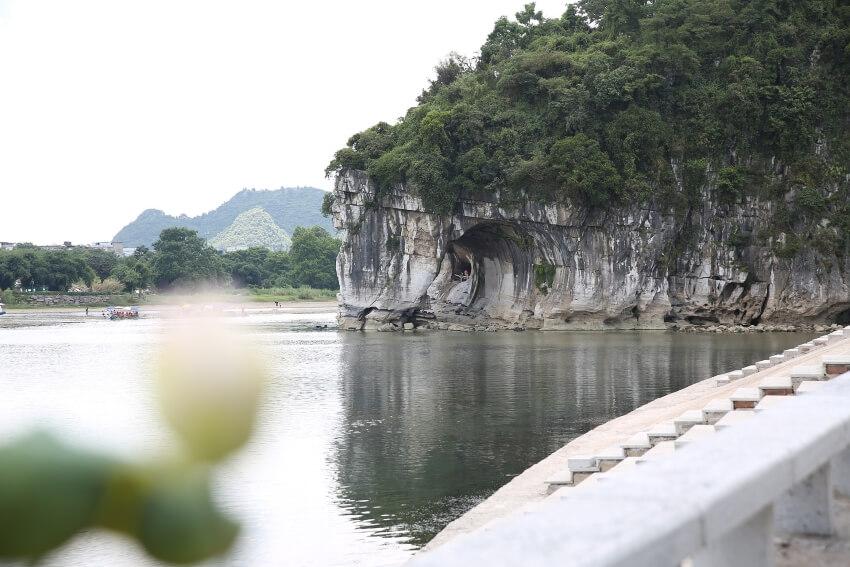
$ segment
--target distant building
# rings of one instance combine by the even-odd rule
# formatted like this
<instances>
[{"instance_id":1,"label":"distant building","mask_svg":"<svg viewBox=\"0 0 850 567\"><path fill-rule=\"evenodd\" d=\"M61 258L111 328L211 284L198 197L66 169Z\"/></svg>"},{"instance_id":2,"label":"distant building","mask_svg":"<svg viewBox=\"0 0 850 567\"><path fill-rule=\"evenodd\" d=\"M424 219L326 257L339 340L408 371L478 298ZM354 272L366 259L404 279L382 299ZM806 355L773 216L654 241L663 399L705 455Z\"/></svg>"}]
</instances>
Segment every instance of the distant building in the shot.
<instances>
[{"instance_id":1,"label":"distant building","mask_svg":"<svg viewBox=\"0 0 850 567\"><path fill-rule=\"evenodd\" d=\"M38 249L49 251L65 251L70 249L71 247L64 244L60 245L55 243L54 245L49 245L37 246Z\"/></svg>"},{"instance_id":2,"label":"distant building","mask_svg":"<svg viewBox=\"0 0 850 567\"><path fill-rule=\"evenodd\" d=\"M124 256L124 248L121 242L113 241L104 241L100 242L96 242L88 247L91 248L110 251L119 256Z\"/></svg>"},{"instance_id":3,"label":"distant building","mask_svg":"<svg viewBox=\"0 0 850 567\"><path fill-rule=\"evenodd\" d=\"M74 246L71 241L64 241L63 244L56 244L36 246L37 249L48 251L63 251L75 249L93 249L109 251L119 256L130 255L135 249L124 249L122 242L114 242L108 241L96 242L90 245L80 245ZM7 242L0 241L0 250L13 250L21 243ZM129 253L125 252L129 250Z\"/></svg>"}]
</instances>

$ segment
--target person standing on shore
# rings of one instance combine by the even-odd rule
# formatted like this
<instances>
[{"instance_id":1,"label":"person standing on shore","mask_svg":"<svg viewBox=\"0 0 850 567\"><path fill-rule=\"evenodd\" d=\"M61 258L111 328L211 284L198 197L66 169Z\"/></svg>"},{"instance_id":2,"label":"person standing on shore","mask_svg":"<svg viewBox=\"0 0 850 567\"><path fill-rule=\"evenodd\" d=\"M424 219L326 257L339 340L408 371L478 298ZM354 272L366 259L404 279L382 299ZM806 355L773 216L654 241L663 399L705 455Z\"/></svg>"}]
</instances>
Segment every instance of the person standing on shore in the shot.
<instances>
[{"instance_id":1,"label":"person standing on shore","mask_svg":"<svg viewBox=\"0 0 850 567\"><path fill-rule=\"evenodd\" d=\"M88 317L89 315L89 309L87 306L85 309L85 316Z\"/></svg>"}]
</instances>

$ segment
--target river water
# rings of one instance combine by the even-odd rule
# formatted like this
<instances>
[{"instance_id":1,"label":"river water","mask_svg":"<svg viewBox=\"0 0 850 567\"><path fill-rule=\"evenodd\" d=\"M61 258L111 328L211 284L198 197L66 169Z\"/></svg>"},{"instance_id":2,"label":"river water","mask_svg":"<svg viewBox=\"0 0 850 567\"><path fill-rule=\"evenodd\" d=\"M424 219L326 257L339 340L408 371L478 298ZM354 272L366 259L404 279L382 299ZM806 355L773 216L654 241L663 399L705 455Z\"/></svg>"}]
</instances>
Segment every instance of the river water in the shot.
<instances>
[{"instance_id":1,"label":"river water","mask_svg":"<svg viewBox=\"0 0 850 567\"><path fill-rule=\"evenodd\" d=\"M394 334L337 332L331 314L251 314L237 322L271 356L274 379L253 441L220 474L217 493L222 505L242 522L245 531L231 555L211 564L250 566L379 566L400 564L448 523L513 477L585 431L656 398L710 376L760 360L810 338L802 334L695 335L660 332L511 332L492 334L425 332ZM65 315L25 314L0 317L0 442L36 425L49 428L72 442L134 456L164 448L171 441L153 403L147 376L162 321L155 318L116 322ZM110 534L90 533L76 539L45 563L52 566L152 565L133 544Z\"/></svg>"}]
</instances>

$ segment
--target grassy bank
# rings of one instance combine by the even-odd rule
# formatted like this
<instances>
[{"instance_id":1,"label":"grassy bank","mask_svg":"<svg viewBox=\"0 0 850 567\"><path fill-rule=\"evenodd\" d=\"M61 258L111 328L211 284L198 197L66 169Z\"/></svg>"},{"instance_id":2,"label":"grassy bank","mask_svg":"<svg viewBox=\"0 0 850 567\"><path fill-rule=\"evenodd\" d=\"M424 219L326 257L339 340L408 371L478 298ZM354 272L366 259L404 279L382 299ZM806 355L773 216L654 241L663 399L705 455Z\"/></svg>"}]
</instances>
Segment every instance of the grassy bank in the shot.
<instances>
[{"instance_id":1,"label":"grassy bank","mask_svg":"<svg viewBox=\"0 0 850 567\"><path fill-rule=\"evenodd\" d=\"M177 293L152 294L145 296L143 304L152 305L178 304L189 303L231 303L236 304L259 303L271 304L275 302L288 303L325 302L336 302L337 290L319 289L307 287L279 287L275 288L252 288L207 290L196 293L188 293L184 291Z\"/></svg>"},{"instance_id":2,"label":"grassy bank","mask_svg":"<svg viewBox=\"0 0 850 567\"><path fill-rule=\"evenodd\" d=\"M253 302L272 302L277 301L286 302L309 301L332 301L336 299L337 290L321 289L306 287L293 288L289 287L281 288L254 288L247 290L238 290L242 292L248 291L248 298Z\"/></svg>"}]
</instances>

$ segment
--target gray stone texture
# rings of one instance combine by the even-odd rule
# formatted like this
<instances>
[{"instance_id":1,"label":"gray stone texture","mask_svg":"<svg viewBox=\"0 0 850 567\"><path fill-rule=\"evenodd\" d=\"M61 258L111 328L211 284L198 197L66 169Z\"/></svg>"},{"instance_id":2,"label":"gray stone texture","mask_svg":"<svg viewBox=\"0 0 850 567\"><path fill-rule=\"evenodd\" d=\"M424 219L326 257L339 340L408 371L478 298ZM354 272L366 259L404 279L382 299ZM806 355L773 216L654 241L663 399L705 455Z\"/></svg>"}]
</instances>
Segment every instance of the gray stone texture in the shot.
<instances>
[{"instance_id":1,"label":"gray stone texture","mask_svg":"<svg viewBox=\"0 0 850 567\"><path fill-rule=\"evenodd\" d=\"M461 199L452 215L429 214L412 191L399 187L379 198L371 181L362 172L346 172L337 177L333 213L335 227L345 231L337 266L341 288L340 321L344 329L371 329L390 323L451 330L544 329L658 329L689 325L750 327L756 325L829 323L850 308L850 257L826 260L810 249L791 259L775 255L778 243L767 236L772 204L756 200L731 208L720 208L706 194L702 207L684 215L637 206L592 214L566 205L530 203L514 209L501 206L497 195ZM751 245L736 248L729 243L731 234L748 234Z\"/></svg>"}]
</instances>

